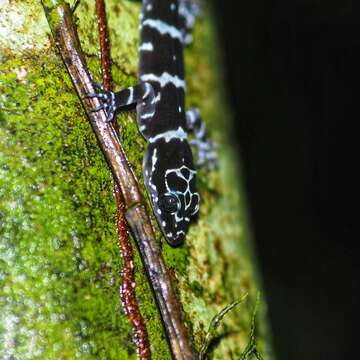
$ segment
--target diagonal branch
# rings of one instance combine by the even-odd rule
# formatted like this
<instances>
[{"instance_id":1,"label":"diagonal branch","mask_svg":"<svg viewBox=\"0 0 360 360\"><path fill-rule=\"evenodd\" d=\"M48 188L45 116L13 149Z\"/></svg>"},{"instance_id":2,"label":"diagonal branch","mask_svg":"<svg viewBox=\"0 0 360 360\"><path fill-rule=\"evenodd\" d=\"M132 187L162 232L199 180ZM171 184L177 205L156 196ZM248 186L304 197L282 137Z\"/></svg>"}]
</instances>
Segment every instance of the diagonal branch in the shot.
<instances>
[{"instance_id":1,"label":"diagonal branch","mask_svg":"<svg viewBox=\"0 0 360 360\"><path fill-rule=\"evenodd\" d=\"M176 360L193 360L194 356L182 317L181 306L175 294L161 254L160 247L150 222L150 218L145 206L134 175L114 128L106 123L106 115L103 110L93 113L92 109L100 105L98 98L84 98L89 93L93 93L95 90L88 70L85 61L73 23L71 10L68 4L62 0L42 0L48 22L64 62L83 105L97 139L114 177L122 193L126 207L126 217L138 246L152 287L156 298L173 355Z\"/></svg>"}]
</instances>

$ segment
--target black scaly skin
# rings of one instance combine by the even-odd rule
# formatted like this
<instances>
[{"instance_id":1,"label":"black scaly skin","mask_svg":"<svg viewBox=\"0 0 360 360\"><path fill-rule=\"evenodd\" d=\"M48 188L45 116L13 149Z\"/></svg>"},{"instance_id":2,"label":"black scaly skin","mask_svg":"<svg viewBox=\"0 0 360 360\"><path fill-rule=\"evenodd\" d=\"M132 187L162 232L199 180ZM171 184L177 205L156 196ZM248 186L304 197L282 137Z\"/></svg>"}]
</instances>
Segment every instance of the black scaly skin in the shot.
<instances>
[{"instance_id":1,"label":"black scaly skin","mask_svg":"<svg viewBox=\"0 0 360 360\"><path fill-rule=\"evenodd\" d=\"M198 148L198 164L216 164L216 157L212 144L206 137L206 132L198 111L194 109L185 112L185 89L183 55L183 45L191 41L190 31L193 25L197 7L188 0L143 0L140 28L141 34L140 46L139 83L135 86L116 93L101 91L97 94L92 94L88 96L97 96L102 102L102 107L107 113L110 122L116 111L121 110L132 104L136 104L138 128L148 143L143 162L143 173L145 184L159 225L169 245L176 246L182 243L190 225L198 213L200 198L196 186L196 173L191 149L187 137L187 131L193 131L194 139L190 142Z\"/></svg>"}]
</instances>

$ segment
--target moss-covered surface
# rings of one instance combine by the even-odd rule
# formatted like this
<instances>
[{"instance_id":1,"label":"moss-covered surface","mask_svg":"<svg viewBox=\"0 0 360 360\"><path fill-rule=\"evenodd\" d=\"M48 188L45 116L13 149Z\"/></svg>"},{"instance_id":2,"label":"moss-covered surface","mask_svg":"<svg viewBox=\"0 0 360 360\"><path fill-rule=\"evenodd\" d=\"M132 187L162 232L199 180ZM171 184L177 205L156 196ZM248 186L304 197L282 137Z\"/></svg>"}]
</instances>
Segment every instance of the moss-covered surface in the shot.
<instances>
[{"instance_id":1,"label":"moss-covered surface","mask_svg":"<svg viewBox=\"0 0 360 360\"><path fill-rule=\"evenodd\" d=\"M0 13L0 30L9 36L1 37L0 48L0 342L0 359L136 359L131 328L121 307L118 291L122 261L116 244L115 209L111 176L49 32L40 2L28 1L4 1ZM173 249L162 240L165 261L178 288L195 345L199 348L211 319L222 308L245 293L249 293L247 300L226 316L219 333L227 334L212 351L213 359L238 359L248 340L250 320L259 283L256 274L241 185L241 174L235 165L239 162L228 142L229 114L224 97L213 28L208 11L204 8L204 15L195 28L193 44L186 51L188 94L188 106L199 106L213 137L219 145L220 166L218 172L199 171L199 185L202 198L201 212L198 223L192 226L184 247ZM131 1L107 1L114 64L113 73L117 89L136 83L139 4ZM138 300L148 328L154 359L171 359L159 315L139 257L136 252L136 277ZM77 12L79 33L89 65L96 80L100 78L97 43L97 29L92 0L82 0ZM117 118L121 123L123 143L139 177L145 143L138 133L133 114L123 114ZM263 299L257 319L259 349L266 359L271 359Z\"/></svg>"}]
</instances>

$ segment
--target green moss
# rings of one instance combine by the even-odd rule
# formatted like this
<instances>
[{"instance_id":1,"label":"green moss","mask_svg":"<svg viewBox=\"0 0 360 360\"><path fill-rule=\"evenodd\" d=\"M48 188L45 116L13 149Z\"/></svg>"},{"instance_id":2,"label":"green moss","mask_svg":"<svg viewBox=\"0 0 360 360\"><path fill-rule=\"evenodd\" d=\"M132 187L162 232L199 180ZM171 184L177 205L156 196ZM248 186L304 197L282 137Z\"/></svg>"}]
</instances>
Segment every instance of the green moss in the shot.
<instances>
[{"instance_id":1,"label":"green moss","mask_svg":"<svg viewBox=\"0 0 360 360\"><path fill-rule=\"evenodd\" d=\"M139 25L138 18L140 11L140 2L133 2L124 0L122 1L110 1L106 2L108 17L108 25L111 36L111 56L114 64L120 68L126 74L136 77L137 71L138 49L138 41L139 37L138 26ZM78 18L79 32L81 43L87 54L97 57L98 51L98 32L95 14L95 1L82 1L77 9L76 14Z\"/></svg>"},{"instance_id":2,"label":"green moss","mask_svg":"<svg viewBox=\"0 0 360 360\"><path fill-rule=\"evenodd\" d=\"M7 324L0 336L4 339L0 353L8 351L19 359L33 358L37 353L43 359L62 358L97 358L101 359L136 358L131 329L119 303L119 276L121 261L117 247L114 221L115 207L112 192L111 176L68 77L58 57L54 53L44 57L33 54L30 58L8 56L3 63L0 81L4 88L1 121L0 161L2 265L4 275L1 279L2 324ZM136 260L138 295L143 313L149 325L151 342L157 355L155 359L168 358L167 344L162 334L162 327L150 289L138 256ZM6 337L9 333L8 327L14 326L17 335L15 348L6 349ZM27 352L31 342L34 351ZM24 77L20 81L17 73Z\"/></svg>"},{"instance_id":3,"label":"green moss","mask_svg":"<svg viewBox=\"0 0 360 360\"><path fill-rule=\"evenodd\" d=\"M8 4L10 11L23 11L24 19L16 34L18 43L13 44L11 38L0 41L0 84L2 91L0 98L0 306L0 357L28 359L136 359L131 328L121 306L118 293L122 261L116 244L115 207L111 175L57 51L49 41L50 32L39 3L25 1ZM251 248L251 241L241 185L241 173L234 166L238 161L228 140L230 114L226 105L222 83L213 25L207 9L195 28L194 42L186 51L188 93L187 105L200 107L212 135L219 146L220 170L209 173L201 168L198 175L202 204L198 223L192 226L184 246L174 249L161 240L165 260L183 303L187 323L198 349L212 317L226 305L248 292L248 300L226 316L222 330L230 332L213 352L213 359L238 358L247 343L256 291L260 288ZM112 49L113 73L116 90L136 83L139 4L124 1L107 1ZM142 313L147 323L154 360L171 359L156 305L139 254L135 250L136 289ZM82 1L77 11L79 35L94 79L100 81L96 23L92 1ZM139 134L133 114L121 114L118 118L121 128L121 139L143 189L141 166L145 142ZM264 300L258 314L257 336L260 349L267 360L271 358L266 325ZM19 38L28 39L26 52ZM5 29L12 29L6 21Z\"/></svg>"}]
</instances>

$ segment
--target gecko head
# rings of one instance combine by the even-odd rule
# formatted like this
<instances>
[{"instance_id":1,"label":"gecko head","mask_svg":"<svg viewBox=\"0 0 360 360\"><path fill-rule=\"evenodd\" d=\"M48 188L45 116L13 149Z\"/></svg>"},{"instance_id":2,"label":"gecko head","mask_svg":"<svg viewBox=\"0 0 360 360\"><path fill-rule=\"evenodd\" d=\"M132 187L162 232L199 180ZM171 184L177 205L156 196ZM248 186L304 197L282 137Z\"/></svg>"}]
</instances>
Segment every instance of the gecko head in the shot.
<instances>
[{"instance_id":1,"label":"gecko head","mask_svg":"<svg viewBox=\"0 0 360 360\"><path fill-rule=\"evenodd\" d=\"M182 243L190 225L198 213L200 197L196 189L196 172L194 168L191 150L187 142L176 139L166 142L162 139L151 145L150 143L145 155L143 171L146 187L159 225L168 243L174 247Z\"/></svg>"}]
</instances>

